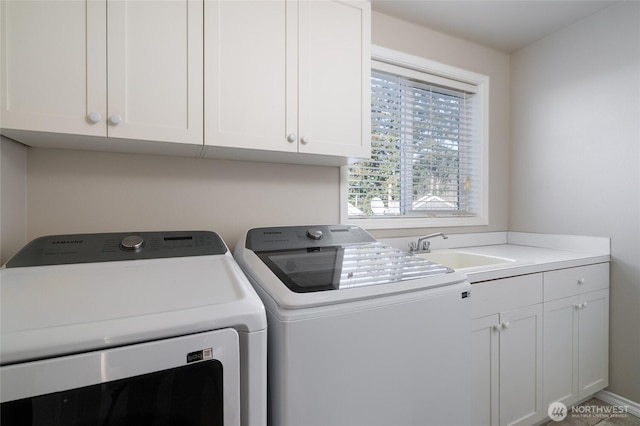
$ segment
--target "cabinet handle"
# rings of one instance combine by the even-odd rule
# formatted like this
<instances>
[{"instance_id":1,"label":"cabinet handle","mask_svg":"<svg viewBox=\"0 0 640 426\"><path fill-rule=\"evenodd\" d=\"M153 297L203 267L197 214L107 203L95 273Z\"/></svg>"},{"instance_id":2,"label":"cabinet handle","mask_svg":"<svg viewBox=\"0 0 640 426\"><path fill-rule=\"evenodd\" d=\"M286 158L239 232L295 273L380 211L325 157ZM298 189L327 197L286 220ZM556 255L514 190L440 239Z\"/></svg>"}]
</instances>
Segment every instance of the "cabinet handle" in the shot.
<instances>
[{"instance_id":1,"label":"cabinet handle","mask_svg":"<svg viewBox=\"0 0 640 426\"><path fill-rule=\"evenodd\" d=\"M510 322L505 322L493 326L493 329L498 332L504 329L508 329L510 326Z\"/></svg>"},{"instance_id":2,"label":"cabinet handle","mask_svg":"<svg viewBox=\"0 0 640 426\"><path fill-rule=\"evenodd\" d=\"M307 137L302 137L300 141L301 141L301 143L306 145L306 143L307 145L309 141Z\"/></svg>"},{"instance_id":3,"label":"cabinet handle","mask_svg":"<svg viewBox=\"0 0 640 426\"><path fill-rule=\"evenodd\" d=\"M586 301L582 303L582 308L586 308L587 306L587 302Z\"/></svg>"},{"instance_id":4,"label":"cabinet handle","mask_svg":"<svg viewBox=\"0 0 640 426\"><path fill-rule=\"evenodd\" d=\"M294 143L297 139L297 135L292 133L287 136L287 141L290 143Z\"/></svg>"},{"instance_id":5,"label":"cabinet handle","mask_svg":"<svg viewBox=\"0 0 640 426\"><path fill-rule=\"evenodd\" d=\"M87 118L90 123L94 124L98 123L101 119L101 114L97 112L90 112Z\"/></svg>"},{"instance_id":6,"label":"cabinet handle","mask_svg":"<svg viewBox=\"0 0 640 426\"><path fill-rule=\"evenodd\" d=\"M582 285L583 284L585 283L585 278L581 278L579 279L578 280L578 284Z\"/></svg>"},{"instance_id":7,"label":"cabinet handle","mask_svg":"<svg viewBox=\"0 0 640 426\"><path fill-rule=\"evenodd\" d=\"M109 119L110 123L115 126L119 125L122 121L122 119L120 115L114 114L115 115L111 115Z\"/></svg>"}]
</instances>

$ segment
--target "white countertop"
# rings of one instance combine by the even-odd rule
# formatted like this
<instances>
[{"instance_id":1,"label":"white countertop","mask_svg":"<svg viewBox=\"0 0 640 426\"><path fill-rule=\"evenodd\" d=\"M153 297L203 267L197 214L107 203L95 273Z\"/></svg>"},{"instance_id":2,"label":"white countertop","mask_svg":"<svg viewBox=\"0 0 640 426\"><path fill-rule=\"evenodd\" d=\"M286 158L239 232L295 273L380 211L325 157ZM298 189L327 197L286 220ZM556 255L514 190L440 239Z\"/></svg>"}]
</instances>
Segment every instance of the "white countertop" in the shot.
<instances>
[{"instance_id":1,"label":"white countertop","mask_svg":"<svg viewBox=\"0 0 640 426\"><path fill-rule=\"evenodd\" d=\"M458 271L465 273L471 283L579 266L610 261L610 238L560 235L504 232L495 233L465 234L451 234L447 240L439 238L432 240L432 252L449 251L463 252L504 258L509 260L502 263L475 267L458 269ZM395 238L381 240L400 248L406 249L408 243L417 238Z\"/></svg>"}]
</instances>

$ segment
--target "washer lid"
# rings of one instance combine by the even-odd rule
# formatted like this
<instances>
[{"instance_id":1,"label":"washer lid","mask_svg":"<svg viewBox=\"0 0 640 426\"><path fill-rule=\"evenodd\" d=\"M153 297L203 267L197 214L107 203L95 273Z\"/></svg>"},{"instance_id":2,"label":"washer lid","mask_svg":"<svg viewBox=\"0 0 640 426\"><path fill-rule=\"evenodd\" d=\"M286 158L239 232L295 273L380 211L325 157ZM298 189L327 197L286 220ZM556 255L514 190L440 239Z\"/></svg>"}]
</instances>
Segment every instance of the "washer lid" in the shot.
<instances>
[{"instance_id":1,"label":"washer lid","mask_svg":"<svg viewBox=\"0 0 640 426\"><path fill-rule=\"evenodd\" d=\"M407 253L382 243L373 243L343 246L315 247L304 249L260 252L256 253L269 268L292 292L301 293L362 287L410 280L454 272L450 268Z\"/></svg>"}]
</instances>

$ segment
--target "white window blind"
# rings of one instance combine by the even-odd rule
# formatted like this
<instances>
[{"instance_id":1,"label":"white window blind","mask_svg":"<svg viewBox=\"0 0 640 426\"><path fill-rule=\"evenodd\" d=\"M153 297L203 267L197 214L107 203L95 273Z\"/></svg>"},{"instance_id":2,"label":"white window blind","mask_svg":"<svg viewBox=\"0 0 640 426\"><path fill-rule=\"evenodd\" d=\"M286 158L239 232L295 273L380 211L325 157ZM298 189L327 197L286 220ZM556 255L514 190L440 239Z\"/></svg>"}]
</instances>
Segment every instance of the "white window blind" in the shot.
<instances>
[{"instance_id":1,"label":"white window blind","mask_svg":"<svg viewBox=\"0 0 640 426\"><path fill-rule=\"evenodd\" d=\"M356 163L348 168L348 218L435 217L476 216L478 194L480 187L478 142L474 125L476 119L473 99L476 86L408 69L401 74L395 71L403 68L386 64L376 64L371 76L372 158L368 161Z\"/></svg>"}]
</instances>

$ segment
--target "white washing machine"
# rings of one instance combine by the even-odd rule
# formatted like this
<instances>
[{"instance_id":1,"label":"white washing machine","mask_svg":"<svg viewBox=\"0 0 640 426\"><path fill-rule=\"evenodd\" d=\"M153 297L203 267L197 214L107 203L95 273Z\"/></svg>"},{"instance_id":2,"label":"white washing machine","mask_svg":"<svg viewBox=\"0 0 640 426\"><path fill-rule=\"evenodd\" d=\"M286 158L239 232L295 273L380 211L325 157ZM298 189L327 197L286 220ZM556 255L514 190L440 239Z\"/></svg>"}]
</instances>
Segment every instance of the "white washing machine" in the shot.
<instances>
[{"instance_id":1,"label":"white washing machine","mask_svg":"<svg viewBox=\"0 0 640 426\"><path fill-rule=\"evenodd\" d=\"M0 370L1 424L63 426L94 424L109 425L135 424L204 425L266 425L266 318L263 304L218 235L212 232L119 233L52 236L35 239L0 269L1 329Z\"/></svg>"},{"instance_id":2,"label":"white washing machine","mask_svg":"<svg viewBox=\"0 0 640 426\"><path fill-rule=\"evenodd\" d=\"M471 318L470 286L465 275L376 241L371 235L357 226L325 225L261 228L251 229L237 245L234 255L265 304L269 328L268 343L268 399L270 424L277 426L405 426L444 425L460 426L470 424L470 374Z\"/></svg>"}]
</instances>

